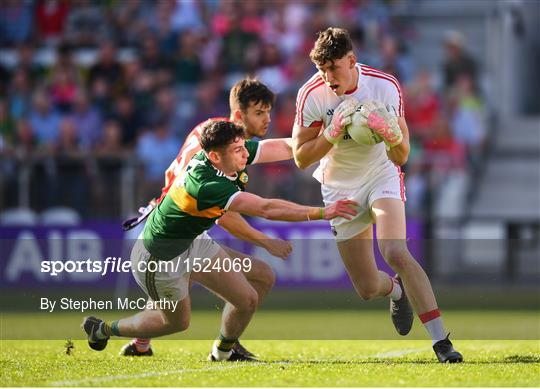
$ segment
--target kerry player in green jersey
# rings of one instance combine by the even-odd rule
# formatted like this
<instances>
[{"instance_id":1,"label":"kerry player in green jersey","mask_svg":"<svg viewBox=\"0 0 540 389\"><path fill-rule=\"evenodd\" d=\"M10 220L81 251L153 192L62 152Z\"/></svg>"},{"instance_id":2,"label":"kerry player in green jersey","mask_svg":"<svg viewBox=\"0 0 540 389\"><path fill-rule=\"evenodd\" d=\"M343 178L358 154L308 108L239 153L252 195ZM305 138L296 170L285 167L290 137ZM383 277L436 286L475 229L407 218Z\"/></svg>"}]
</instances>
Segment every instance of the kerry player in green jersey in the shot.
<instances>
[{"instance_id":1,"label":"kerry player in green jersey","mask_svg":"<svg viewBox=\"0 0 540 389\"><path fill-rule=\"evenodd\" d=\"M266 85L258 80L250 78L245 78L237 82L230 90L229 99L230 113L229 117L213 118L207 120L213 121L220 120L231 121L242 126L244 130L244 139L265 138L271 120L270 113L275 101L275 95ZM272 239L261 231L254 228L238 213L229 211L216 221L218 225L235 237L263 248L272 255L284 259L291 253L292 247L289 242L279 239ZM200 141L202 130L207 121L196 126L186 138L178 154L165 173L165 183L160 197L150 202L148 206L143 208L141 215L124 223L124 229L130 229L145 220L153 210L163 199L170 189L176 177L184 172L191 158L201 150ZM271 289L275 281L275 274L267 263L252 256L250 271L244 271L245 277L257 292L259 304ZM152 356L153 352L149 339L135 338L122 347L120 354L126 356ZM275 161L292 159L292 142L291 138L269 140L265 143L267 148L271 147ZM212 279L204 272L192 272L190 281L199 283L205 287L211 287ZM235 353L244 355L245 359L255 359L254 355L244 348L239 341L232 346ZM222 317L223 321L235 320L235 313L231 311L231 304L225 304ZM241 258L245 255L225 246L225 250L232 257Z\"/></svg>"},{"instance_id":2,"label":"kerry player in green jersey","mask_svg":"<svg viewBox=\"0 0 540 389\"><path fill-rule=\"evenodd\" d=\"M131 257L133 273L138 284L154 302L162 302L160 309L143 311L130 317L108 322L92 317L84 318L83 327L88 337L89 346L95 350L103 350L111 336L150 338L179 332L188 329L190 317L189 282L190 272L195 270L194 260L198 258L209 259L212 271L208 274L214 278L211 290L229 303L237 320L222 322L220 338L214 345L210 356L211 360L230 360L235 357L231 348L248 325L256 309L258 301L257 293L240 271L219 271L212 268L216 263L224 263L231 256L205 233L226 211L233 211L248 215L283 221L329 220L338 217L350 219L356 215L355 202L350 200L340 200L323 208L311 207L277 199L267 199L242 191L247 180L246 165L273 161L272 148L265 147L265 141L257 142L244 140L242 127L228 121L216 121L207 123L202 132L200 142L203 150L192 158L184 174L176 178L168 193L149 217L141 237L134 246ZM160 264L164 262L175 264L174 270L169 269L153 271L151 264ZM172 306L165 304L172 301L178 303Z\"/></svg>"}]
</instances>

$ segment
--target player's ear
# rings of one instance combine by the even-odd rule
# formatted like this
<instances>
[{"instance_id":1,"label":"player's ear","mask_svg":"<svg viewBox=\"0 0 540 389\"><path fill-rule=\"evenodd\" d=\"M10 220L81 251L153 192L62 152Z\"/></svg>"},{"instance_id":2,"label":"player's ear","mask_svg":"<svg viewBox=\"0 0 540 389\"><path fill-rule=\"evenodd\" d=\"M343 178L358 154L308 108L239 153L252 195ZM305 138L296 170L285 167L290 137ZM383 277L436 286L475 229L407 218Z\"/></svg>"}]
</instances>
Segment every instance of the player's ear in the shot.
<instances>
[{"instance_id":1,"label":"player's ear","mask_svg":"<svg viewBox=\"0 0 540 389\"><path fill-rule=\"evenodd\" d=\"M242 113L240 109L235 109L233 112L233 118L235 122L243 122L243 120Z\"/></svg>"},{"instance_id":2,"label":"player's ear","mask_svg":"<svg viewBox=\"0 0 540 389\"><path fill-rule=\"evenodd\" d=\"M220 159L219 154L217 151L211 150L207 153L207 155L211 162L215 163L219 163Z\"/></svg>"},{"instance_id":3,"label":"player's ear","mask_svg":"<svg viewBox=\"0 0 540 389\"><path fill-rule=\"evenodd\" d=\"M349 59L350 63L349 64L351 69L352 69L356 66L357 60L356 56L355 56L354 52L351 52Z\"/></svg>"}]
</instances>

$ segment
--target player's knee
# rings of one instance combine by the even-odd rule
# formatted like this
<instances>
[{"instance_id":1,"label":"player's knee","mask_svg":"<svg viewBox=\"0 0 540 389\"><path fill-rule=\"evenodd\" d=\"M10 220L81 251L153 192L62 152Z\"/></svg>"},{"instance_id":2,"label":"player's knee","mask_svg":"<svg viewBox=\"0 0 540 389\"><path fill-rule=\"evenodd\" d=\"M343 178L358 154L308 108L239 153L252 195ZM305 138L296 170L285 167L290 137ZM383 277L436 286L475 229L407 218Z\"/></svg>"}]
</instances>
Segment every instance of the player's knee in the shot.
<instances>
[{"instance_id":1,"label":"player's knee","mask_svg":"<svg viewBox=\"0 0 540 389\"><path fill-rule=\"evenodd\" d=\"M357 293L361 299L366 301L374 299L379 296L379 288L374 284L366 284L361 287L356 288Z\"/></svg>"},{"instance_id":2,"label":"player's knee","mask_svg":"<svg viewBox=\"0 0 540 389\"><path fill-rule=\"evenodd\" d=\"M381 252L386 261L391 267L394 271L399 272L404 270L411 265L412 258L405 244L398 243L394 244L390 243L381 247Z\"/></svg>"},{"instance_id":3,"label":"player's knee","mask_svg":"<svg viewBox=\"0 0 540 389\"><path fill-rule=\"evenodd\" d=\"M409 269L414 265L413 261L415 261L409 256L411 255L396 255L388 257L387 261L390 266L396 273L400 274L405 271Z\"/></svg>"},{"instance_id":4,"label":"player's knee","mask_svg":"<svg viewBox=\"0 0 540 389\"><path fill-rule=\"evenodd\" d=\"M276 279L276 276L274 272L271 267L267 264L263 262L262 269L261 283L266 292L270 291L273 287L275 283Z\"/></svg>"},{"instance_id":5,"label":"player's knee","mask_svg":"<svg viewBox=\"0 0 540 389\"><path fill-rule=\"evenodd\" d=\"M188 329L190 324L190 317L182 317L168 323L168 330L169 334L171 334L184 331Z\"/></svg>"},{"instance_id":6,"label":"player's knee","mask_svg":"<svg viewBox=\"0 0 540 389\"><path fill-rule=\"evenodd\" d=\"M244 312L254 312L256 309L258 305L258 295L256 291L252 289L244 295L241 301L241 303L237 304L237 308Z\"/></svg>"}]
</instances>

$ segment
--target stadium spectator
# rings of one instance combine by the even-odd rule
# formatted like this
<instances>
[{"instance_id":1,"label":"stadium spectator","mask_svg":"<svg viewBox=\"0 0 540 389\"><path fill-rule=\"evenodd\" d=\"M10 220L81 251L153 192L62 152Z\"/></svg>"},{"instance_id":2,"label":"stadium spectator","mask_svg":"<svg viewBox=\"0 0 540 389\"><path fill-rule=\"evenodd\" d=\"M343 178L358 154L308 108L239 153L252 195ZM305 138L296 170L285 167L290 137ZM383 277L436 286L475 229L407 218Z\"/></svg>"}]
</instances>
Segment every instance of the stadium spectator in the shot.
<instances>
[{"instance_id":1,"label":"stadium spectator","mask_svg":"<svg viewBox=\"0 0 540 389\"><path fill-rule=\"evenodd\" d=\"M56 51L56 59L53 66L50 70L49 75L50 79L54 79L57 72L65 72L70 80L75 81L78 85L82 85L82 73L83 69L77 65L74 59L73 55L74 47L68 43L62 42L58 47Z\"/></svg>"},{"instance_id":2,"label":"stadium spectator","mask_svg":"<svg viewBox=\"0 0 540 389\"><path fill-rule=\"evenodd\" d=\"M394 37L388 35L381 38L379 53L375 62L374 67L379 68L385 72L392 75L401 80L402 84L407 84L411 79L414 72L414 66L409 56L402 52L404 51L398 47L398 43Z\"/></svg>"},{"instance_id":3,"label":"stadium spectator","mask_svg":"<svg viewBox=\"0 0 540 389\"><path fill-rule=\"evenodd\" d=\"M259 79L277 93L281 93L286 86L287 82L284 70L283 61L277 45L273 43L267 43L262 46L262 51L259 65L256 74Z\"/></svg>"},{"instance_id":4,"label":"stadium spectator","mask_svg":"<svg viewBox=\"0 0 540 389\"><path fill-rule=\"evenodd\" d=\"M71 118L77 130L81 148L84 150L88 151L92 150L99 141L102 134L102 118L100 112L90 104L89 98L85 92L81 90L77 94L75 98L73 111Z\"/></svg>"},{"instance_id":5,"label":"stadium spectator","mask_svg":"<svg viewBox=\"0 0 540 389\"><path fill-rule=\"evenodd\" d=\"M107 19L98 5L89 0L74 0L70 2L71 8L67 18L64 39L71 44L81 47L95 47L100 42L108 39L110 34Z\"/></svg>"},{"instance_id":6,"label":"stadium spectator","mask_svg":"<svg viewBox=\"0 0 540 389\"><path fill-rule=\"evenodd\" d=\"M184 135L179 128L182 124L182 123L177 113L176 97L174 91L170 88L163 87L157 91L155 98L155 104L153 109L149 116L149 122L156 122L160 120L166 123L168 130L172 132L178 131L181 132L174 135Z\"/></svg>"},{"instance_id":7,"label":"stadium spectator","mask_svg":"<svg viewBox=\"0 0 540 389\"><path fill-rule=\"evenodd\" d=\"M49 93L51 100L58 111L64 114L67 114L71 112L79 87L69 71L59 67L53 74L51 84L49 88Z\"/></svg>"},{"instance_id":8,"label":"stadium spectator","mask_svg":"<svg viewBox=\"0 0 540 389\"><path fill-rule=\"evenodd\" d=\"M124 86L123 77L123 70L121 65L117 59L117 54L115 45L109 41L105 41L100 44L97 62L89 68L87 84L92 85L97 78L102 78L109 84L113 92L117 93L121 91Z\"/></svg>"},{"instance_id":9,"label":"stadium spectator","mask_svg":"<svg viewBox=\"0 0 540 389\"><path fill-rule=\"evenodd\" d=\"M30 38L32 31L33 18L32 9L32 3L28 1L12 0L6 0L0 4L0 44L5 45L14 45L22 43L26 41Z\"/></svg>"},{"instance_id":10,"label":"stadium spectator","mask_svg":"<svg viewBox=\"0 0 540 389\"><path fill-rule=\"evenodd\" d=\"M256 46L259 43L257 35L249 31L245 31L242 27L241 22L241 16L236 13L232 13L234 14L228 15L229 25L228 31L223 36L223 43L220 56L221 62L221 68L228 73L241 73L248 69L250 61L249 54Z\"/></svg>"},{"instance_id":11,"label":"stadium spectator","mask_svg":"<svg viewBox=\"0 0 540 389\"><path fill-rule=\"evenodd\" d=\"M142 123L142 119L139 113L135 108L135 104L132 97L126 93L116 98L114 105L115 107L112 117L118 122L121 129L122 137L122 144L126 147L133 147L140 130Z\"/></svg>"},{"instance_id":12,"label":"stadium spectator","mask_svg":"<svg viewBox=\"0 0 540 389\"><path fill-rule=\"evenodd\" d=\"M92 104L94 106L99 110L104 117L109 116L113 114L113 96L109 85L105 79L100 78L96 78L93 82L89 87L88 93Z\"/></svg>"},{"instance_id":13,"label":"stadium spectator","mask_svg":"<svg viewBox=\"0 0 540 389\"><path fill-rule=\"evenodd\" d=\"M44 146L48 149L53 148L58 141L60 130L61 117L53 108L47 95L43 90L37 90L32 97L33 107L29 115L29 120L32 130L35 134L39 144Z\"/></svg>"},{"instance_id":14,"label":"stadium spectator","mask_svg":"<svg viewBox=\"0 0 540 389\"><path fill-rule=\"evenodd\" d=\"M76 126L74 121L70 117L65 117L60 121L59 134L58 141L56 145L55 152L64 156L76 156L82 151L80 147L80 137Z\"/></svg>"},{"instance_id":15,"label":"stadium spectator","mask_svg":"<svg viewBox=\"0 0 540 389\"><path fill-rule=\"evenodd\" d=\"M432 77L431 73L426 70L418 72L411 84L405 88L406 102L405 109L411 135L422 140L427 139L435 124L435 122L441 112L442 101L433 87Z\"/></svg>"},{"instance_id":16,"label":"stadium spectator","mask_svg":"<svg viewBox=\"0 0 540 389\"><path fill-rule=\"evenodd\" d=\"M16 154L24 158L26 156L35 149L37 145L37 141L35 135L29 122L24 119L19 119L17 123L16 133L14 145L15 146Z\"/></svg>"},{"instance_id":17,"label":"stadium spectator","mask_svg":"<svg viewBox=\"0 0 540 389\"><path fill-rule=\"evenodd\" d=\"M202 18L201 9L203 3L193 0L175 0L170 20L170 26L173 31L182 33L188 31L199 31L205 28Z\"/></svg>"},{"instance_id":18,"label":"stadium spectator","mask_svg":"<svg viewBox=\"0 0 540 389\"><path fill-rule=\"evenodd\" d=\"M179 47L176 53L173 57L174 70L175 78L175 82L183 86L193 89L203 78L203 69L199 55L199 51L201 42L198 35L192 31L188 30L184 30L178 37Z\"/></svg>"},{"instance_id":19,"label":"stadium spectator","mask_svg":"<svg viewBox=\"0 0 540 389\"><path fill-rule=\"evenodd\" d=\"M144 22L145 16L152 12L153 4L147 1L139 0L131 0L129 1L125 1L117 2L111 11L112 21L112 25L114 29L114 35L119 45L126 45L133 46L138 43L138 39L142 34L146 27Z\"/></svg>"},{"instance_id":20,"label":"stadium spectator","mask_svg":"<svg viewBox=\"0 0 540 389\"><path fill-rule=\"evenodd\" d=\"M54 151L56 158L54 162L55 168L48 172L51 181L56 181L57 185L53 185L49 192L53 196L48 200L52 202L48 205L55 205L59 203L75 209L82 215L88 215L88 209L86 206L90 199L90 188L92 188L93 176L93 169L90 168L90 160L86 159L87 154L80 148L80 140L77 127L71 118L66 117L62 119L60 125L59 138ZM57 173L62 171L62 175Z\"/></svg>"},{"instance_id":21,"label":"stadium spectator","mask_svg":"<svg viewBox=\"0 0 540 389\"><path fill-rule=\"evenodd\" d=\"M479 167L486 134L485 113L483 103L475 91L473 81L469 75L463 74L457 79L454 92L453 101L453 113L451 118L452 132L457 142L463 144L466 148L468 161L475 172Z\"/></svg>"},{"instance_id":22,"label":"stadium spectator","mask_svg":"<svg viewBox=\"0 0 540 389\"><path fill-rule=\"evenodd\" d=\"M155 35L148 35L143 38L141 45L140 57L141 61L141 65L143 70L151 72L158 72L159 70L171 68L168 60L160 50L158 41Z\"/></svg>"},{"instance_id":23,"label":"stadium spectator","mask_svg":"<svg viewBox=\"0 0 540 389\"><path fill-rule=\"evenodd\" d=\"M5 147L9 145L13 145L15 138L16 130L15 126L15 122L12 118L9 112L8 105L6 101L0 98L0 153L2 153Z\"/></svg>"},{"instance_id":24,"label":"stadium spectator","mask_svg":"<svg viewBox=\"0 0 540 389\"><path fill-rule=\"evenodd\" d=\"M32 91L32 86L27 71L19 69L14 72L8 91L9 111L12 118L16 120L20 119L28 115L31 109Z\"/></svg>"},{"instance_id":25,"label":"stadium spectator","mask_svg":"<svg viewBox=\"0 0 540 389\"><path fill-rule=\"evenodd\" d=\"M163 182L163 172L167 170L171 160L175 157L182 143L169 130L165 121L159 121L153 125L151 130L147 131L139 138L135 152L142 164L144 177L144 183L142 186L142 199L152 198L161 189Z\"/></svg>"},{"instance_id":26,"label":"stadium spectator","mask_svg":"<svg viewBox=\"0 0 540 389\"><path fill-rule=\"evenodd\" d=\"M128 150L122 145L122 130L119 123L114 120L108 120L104 125L102 130L103 135L100 140L95 149L97 156L102 157L124 157Z\"/></svg>"},{"instance_id":27,"label":"stadium spectator","mask_svg":"<svg viewBox=\"0 0 540 389\"><path fill-rule=\"evenodd\" d=\"M249 33L254 34L261 38L265 35L265 26L261 17L260 6L262 3L256 0L246 0L239 3L241 10L242 18L241 16L240 24L242 31Z\"/></svg>"},{"instance_id":28,"label":"stadium spectator","mask_svg":"<svg viewBox=\"0 0 540 389\"><path fill-rule=\"evenodd\" d=\"M443 70L444 86L447 91L451 89L456 83L458 79L461 75L466 75L470 77L475 88L477 87L477 66L476 62L466 50L464 46L464 37L459 31L447 31L444 40L446 58L443 64Z\"/></svg>"},{"instance_id":29,"label":"stadium spectator","mask_svg":"<svg viewBox=\"0 0 540 389\"><path fill-rule=\"evenodd\" d=\"M69 10L69 2L64 0L42 0L44 1L39 1L36 10L36 33L40 38L38 39L47 45L53 45L57 43L61 40Z\"/></svg>"},{"instance_id":30,"label":"stadium spectator","mask_svg":"<svg viewBox=\"0 0 540 389\"><path fill-rule=\"evenodd\" d=\"M25 71L28 75L32 84L32 86L36 86L43 79L46 74L46 70L45 67L35 61L34 60L34 46L28 43L22 43L17 49L17 69Z\"/></svg>"},{"instance_id":31,"label":"stadium spectator","mask_svg":"<svg viewBox=\"0 0 540 389\"><path fill-rule=\"evenodd\" d=\"M466 165L466 156L464 147L453 137L452 132L448 118L441 114L435 121L429 137L424 143L425 159L427 166L433 174L432 176L437 177L436 185L442 182L454 171L461 171L465 169Z\"/></svg>"},{"instance_id":32,"label":"stadium spectator","mask_svg":"<svg viewBox=\"0 0 540 389\"><path fill-rule=\"evenodd\" d=\"M0 63L0 97L7 97L7 87L10 81L10 76L11 78L10 72L4 64Z\"/></svg>"},{"instance_id":33,"label":"stadium spectator","mask_svg":"<svg viewBox=\"0 0 540 389\"><path fill-rule=\"evenodd\" d=\"M200 83L195 93L197 101L195 112L191 117L189 122L186 123L186 128L180 129L183 131L187 131L203 121L209 118L221 116L224 116L228 110L228 107L221 97L224 89L220 80L213 80L209 79ZM185 132L184 135L188 135Z\"/></svg>"}]
</instances>

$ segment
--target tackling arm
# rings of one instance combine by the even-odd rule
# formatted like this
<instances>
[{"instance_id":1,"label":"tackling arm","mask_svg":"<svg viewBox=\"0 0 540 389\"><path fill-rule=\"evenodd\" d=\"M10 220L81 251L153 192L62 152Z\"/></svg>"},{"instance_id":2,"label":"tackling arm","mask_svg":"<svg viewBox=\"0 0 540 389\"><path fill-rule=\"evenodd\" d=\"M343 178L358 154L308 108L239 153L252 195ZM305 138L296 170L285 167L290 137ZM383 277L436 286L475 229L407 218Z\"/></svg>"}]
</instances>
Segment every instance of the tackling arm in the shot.
<instances>
[{"instance_id":1,"label":"tackling arm","mask_svg":"<svg viewBox=\"0 0 540 389\"><path fill-rule=\"evenodd\" d=\"M339 216L349 220L358 213L353 206L358 204L351 200L340 200L323 208L306 206L278 199L266 199L250 193L242 192L235 196L230 205L229 210L234 211L248 215L262 217L270 220L293 221L319 220L322 219L330 220Z\"/></svg>"},{"instance_id":2,"label":"tackling arm","mask_svg":"<svg viewBox=\"0 0 540 389\"><path fill-rule=\"evenodd\" d=\"M245 241L252 243L267 250L271 254L277 257L284 259L289 255L292 250L292 248L289 242L278 239L272 239L262 232L252 227L238 212L228 211L215 222L217 224L234 236Z\"/></svg>"},{"instance_id":3,"label":"tackling arm","mask_svg":"<svg viewBox=\"0 0 540 389\"><path fill-rule=\"evenodd\" d=\"M293 157L292 148L292 138L280 138L278 139L269 139L261 141L259 143L260 150L258 159L257 159L256 163L263 163L280 161L287 160L291 159Z\"/></svg>"}]
</instances>

